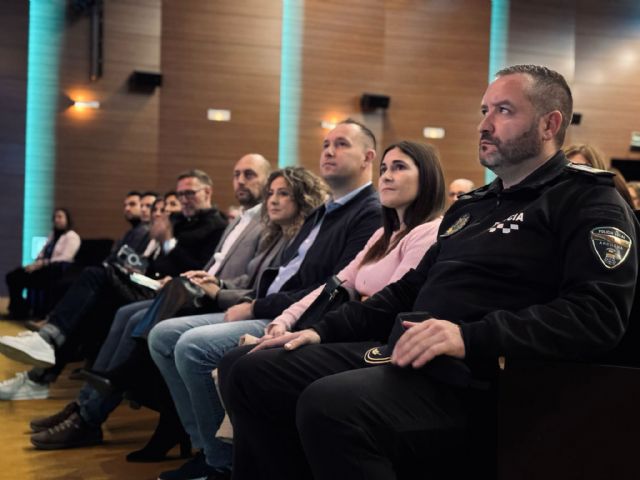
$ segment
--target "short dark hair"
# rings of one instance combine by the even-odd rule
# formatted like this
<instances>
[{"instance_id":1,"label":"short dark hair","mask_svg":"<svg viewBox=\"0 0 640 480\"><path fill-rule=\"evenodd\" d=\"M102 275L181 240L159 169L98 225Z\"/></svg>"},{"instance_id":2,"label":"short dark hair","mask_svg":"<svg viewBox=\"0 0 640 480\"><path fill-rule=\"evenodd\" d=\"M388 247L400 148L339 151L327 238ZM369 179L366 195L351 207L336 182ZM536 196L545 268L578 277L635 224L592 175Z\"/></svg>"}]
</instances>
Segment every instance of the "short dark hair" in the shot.
<instances>
[{"instance_id":1,"label":"short dark hair","mask_svg":"<svg viewBox=\"0 0 640 480\"><path fill-rule=\"evenodd\" d=\"M395 209L382 206L382 220L384 231L383 235L370 248L363 259L361 265L372 262L384 257L386 253L395 247L401 239L417 226L435 219L441 215L445 206L446 187L443 173L437 150L431 145L410 141L402 141L389 145L383 153L381 163L386 154L393 149L397 148L412 159L418 170L418 195L405 210L403 221L406 228L396 236L392 244L391 237L400 227L401 223Z\"/></svg>"},{"instance_id":2,"label":"short dark hair","mask_svg":"<svg viewBox=\"0 0 640 480\"><path fill-rule=\"evenodd\" d=\"M207 173L199 169L191 169L183 172L178 176L177 181L187 178L197 178L202 184L212 187L213 183L211 179Z\"/></svg>"},{"instance_id":3,"label":"short dark hair","mask_svg":"<svg viewBox=\"0 0 640 480\"><path fill-rule=\"evenodd\" d=\"M141 197L141 193L140 192L136 190L132 190L127 193L125 198L132 196L136 196Z\"/></svg>"},{"instance_id":4,"label":"short dark hair","mask_svg":"<svg viewBox=\"0 0 640 480\"><path fill-rule=\"evenodd\" d=\"M146 191L141 193L141 197L150 196L159 197L159 195L157 192L151 191Z\"/></svg>"},{"instance_id":5,"label":"short dark hair","mask_svg":"<svg viewBox=\"0 0 640 480\"><path fill-rule=\"evenodd\" d=\"M177 194L175 190L170 190L164 194L163 198L165 201L168 197L173 196L177 197Z\"/></svg>"},{"instance_id":6,"label":"short dark hair","mask_svg":"<svg viewBox=\"0 0 640 480\"><path fill-rule=\"evenodd\" d=\"M563 145L567 129L571 120L573 109L573 102L571 90L563 76L559 73L546 67L535 65L514 65L503 69L497 72L496 77L500 77L515 74L524 74L530 76L534 82L532 87L526 94L536 109L539 115L541 115L557 110L562 114L563 119L555 138L558 149Z\"/></svg>"},{"instance_id":7,"label":"short dark hair","mask_svg":"<svg viewBox=\"0 0 640 480\"><path fill-rule=\"evenodd\" d=\"M374 134L367 126L362 123L350 118L348 118L338 123L338 125L342 124L353 125L357 126L365 136L371 142L371 146L375 151L377 148L377 144L376 139Z\"/></svg>"}]
</instances>

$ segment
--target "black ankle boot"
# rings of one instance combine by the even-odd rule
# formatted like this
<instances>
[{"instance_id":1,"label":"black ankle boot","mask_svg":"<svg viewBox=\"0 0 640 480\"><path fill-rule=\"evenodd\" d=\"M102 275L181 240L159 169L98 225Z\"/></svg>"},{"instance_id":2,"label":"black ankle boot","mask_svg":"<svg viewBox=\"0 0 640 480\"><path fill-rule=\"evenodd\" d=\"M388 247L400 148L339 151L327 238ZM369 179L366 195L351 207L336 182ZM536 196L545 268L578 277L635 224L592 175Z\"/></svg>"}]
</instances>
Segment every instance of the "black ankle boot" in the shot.
<instances>
[{"instance_id":1,"label":"black ankle boot","mask_svg":"<svg viewBox=\"0 0 640 480\"><path fill-rule=\"evenodd\" d=\"M175 412L169 413L164 412L160 414L158 424L152 436L146 445L141 449L130 453L126 456L126 460L130 462L156 462L166 460L172 460L176 457L167 457L167 452L172 449L175 445L179 444L180 448L180 454L179 458L187 458L191 456L191 442L186 432L182 426Z\"/></svg>"}]
</instances>

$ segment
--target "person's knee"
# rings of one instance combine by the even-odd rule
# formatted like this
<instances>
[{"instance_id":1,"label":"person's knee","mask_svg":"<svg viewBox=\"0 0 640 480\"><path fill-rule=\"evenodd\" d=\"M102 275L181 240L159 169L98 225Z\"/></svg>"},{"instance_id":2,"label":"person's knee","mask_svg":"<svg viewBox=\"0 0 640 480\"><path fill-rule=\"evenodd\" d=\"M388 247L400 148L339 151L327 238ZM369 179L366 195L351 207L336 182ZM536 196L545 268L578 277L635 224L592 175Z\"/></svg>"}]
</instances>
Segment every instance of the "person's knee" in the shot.
<instances>
[{"instance_id":1,"label":"person's knee","mask_svg":"<svg viewBox=\"0 0 640 480\"><path fill-rule=\"evenodd\" d=\"M215 338L211 338L198 332L196 328L182 334L175 344L174 351L174 357L178 370L184 370L188 372L194 364L200 367L209 362L210 352L215 350Z\"/></svg>"},{"instance_id":2,"label":"person's knee","mask_svg":"<svg viewBox=\"0 0 640 480\"><path fill-rule=\"evenodd\" d=\"M301 435L306 431L317 432L319 428L326 428L331 423L343 423L354 419L354 412L359 409L362 401L360 392L352 388L343 388L342 383L331 377L326 377L315 381L304 390L298 399L296 411L296 422Z\"/></svg>"},{"instance_id":3,"label":"person's knee","mask_svg":"<svg viewBox=\"0 0 640 480\"><path fill-rule=\"evenodd\" d=\"M149 333L148 340L149 349L152 355L159 355L163 357L169 357L173 356L175 346L182 333L177 331L169 319L154 326Z\"/></svg>"}]
</instances>

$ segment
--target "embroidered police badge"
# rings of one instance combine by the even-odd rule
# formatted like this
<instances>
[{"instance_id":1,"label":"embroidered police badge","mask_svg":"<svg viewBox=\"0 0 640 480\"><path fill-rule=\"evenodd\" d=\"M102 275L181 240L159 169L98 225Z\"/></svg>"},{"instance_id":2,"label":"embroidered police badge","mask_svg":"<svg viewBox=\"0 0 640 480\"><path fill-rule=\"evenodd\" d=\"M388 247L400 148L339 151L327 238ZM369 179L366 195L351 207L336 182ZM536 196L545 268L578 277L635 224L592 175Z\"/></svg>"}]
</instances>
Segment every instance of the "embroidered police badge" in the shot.
<instances>
[{"instance_id":1,"label":"embroidered police badge","mask_svg":"<svg viewBox=\"0 0 640 480\"><path fill-rule=\"evenodd\" d=\"M452 235L459 231L467 225L471 217L469 213L465 213L454 222L440 237L447 237Z\"/></svg>"},{"instance_id":2,"label":"embroidered police badge","mask_svg":"<svg viewBox=\"0 0 640 480\"><path fill-rule=\"evenodd\" d=\"M364 355L364 361L369 364L385 364L390 362L390 349L388 345L384 345L386 346L372 348L366 351Z\"/></svg>"},{"instance_id":3,"label":"embroidered police badge","mask_svg":"<svg viewBox=\"0 0 640 480\"><path fill-rule=\"evenodd\" d=\"M592 245L598 257L604 266L609 269L615 268L622 264L626 259L631 249L632 244L632 240L629 236L619 229L614 227L598 227L591 230L590 235Z\"/></svg>"}]
</instances>

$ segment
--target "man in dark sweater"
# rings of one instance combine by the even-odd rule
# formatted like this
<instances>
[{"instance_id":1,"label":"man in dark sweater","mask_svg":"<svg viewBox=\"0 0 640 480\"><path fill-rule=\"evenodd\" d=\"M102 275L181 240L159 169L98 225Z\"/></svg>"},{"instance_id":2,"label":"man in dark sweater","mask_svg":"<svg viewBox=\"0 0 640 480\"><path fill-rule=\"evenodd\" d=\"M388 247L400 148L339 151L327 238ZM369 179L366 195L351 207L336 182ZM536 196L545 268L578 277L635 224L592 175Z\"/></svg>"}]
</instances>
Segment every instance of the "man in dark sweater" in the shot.
<instances>
[{"instance_id":1,"label":"man in dark sweater","mask_svg":"<svg viewBox=\"0 0 640 480\"><path fill-rule=\"evenodd\" d=\"M50 314L49 321L38 333L24 332L15 337L8 336L0 337L0 351L10 357L40 367L50 367L57 363L55 351L63 346L67 338L76 334L90 323L91 329L106 333L116 310L125 303L152 297L155 291L131 282L127 276L118 276L111 264L107 263L103 266L86 268L78 279ZM191 170L178 176L177 194L182 206L182 212L171 216L164 227L158 230L163 233L157 239L161 250L156 258L150 260L146 275L163 281L184 271L201 267L212 254L228 221L211 205L212 185L210 177L200 170Z\"/></svg>"},{"instance_id":2,"label":"man in dark sweater","mask_svg":"<svg viewBox=\"0 0 640 480\"><path fill-rule=\"evenodd\" d=\"M376 157L374 136L365 126L352 121L344 121L328 133L324 141L320 162L321 175L332 189L332 199L310 214L298 234L283 255L282 264L268 279L263 275L263 285L255 295L255 300L250 299L232 307L225 313L192 316L166 320L154 326L149 337L150 351L170 390L182 422L190 437L194 447L203 451L177 471L161 473L161 479L193 478L219 475L223 478L227 475L231 459L229 446L215 438L215 433L225 415L210 374L226 350L236 345L241 335L247 333L257 336L262 336L265 325L284 309L346 266L364 246L372 234L381 224L380 204L376 193L371 185L372 165Z\"/></svg>"}]
</instances>

